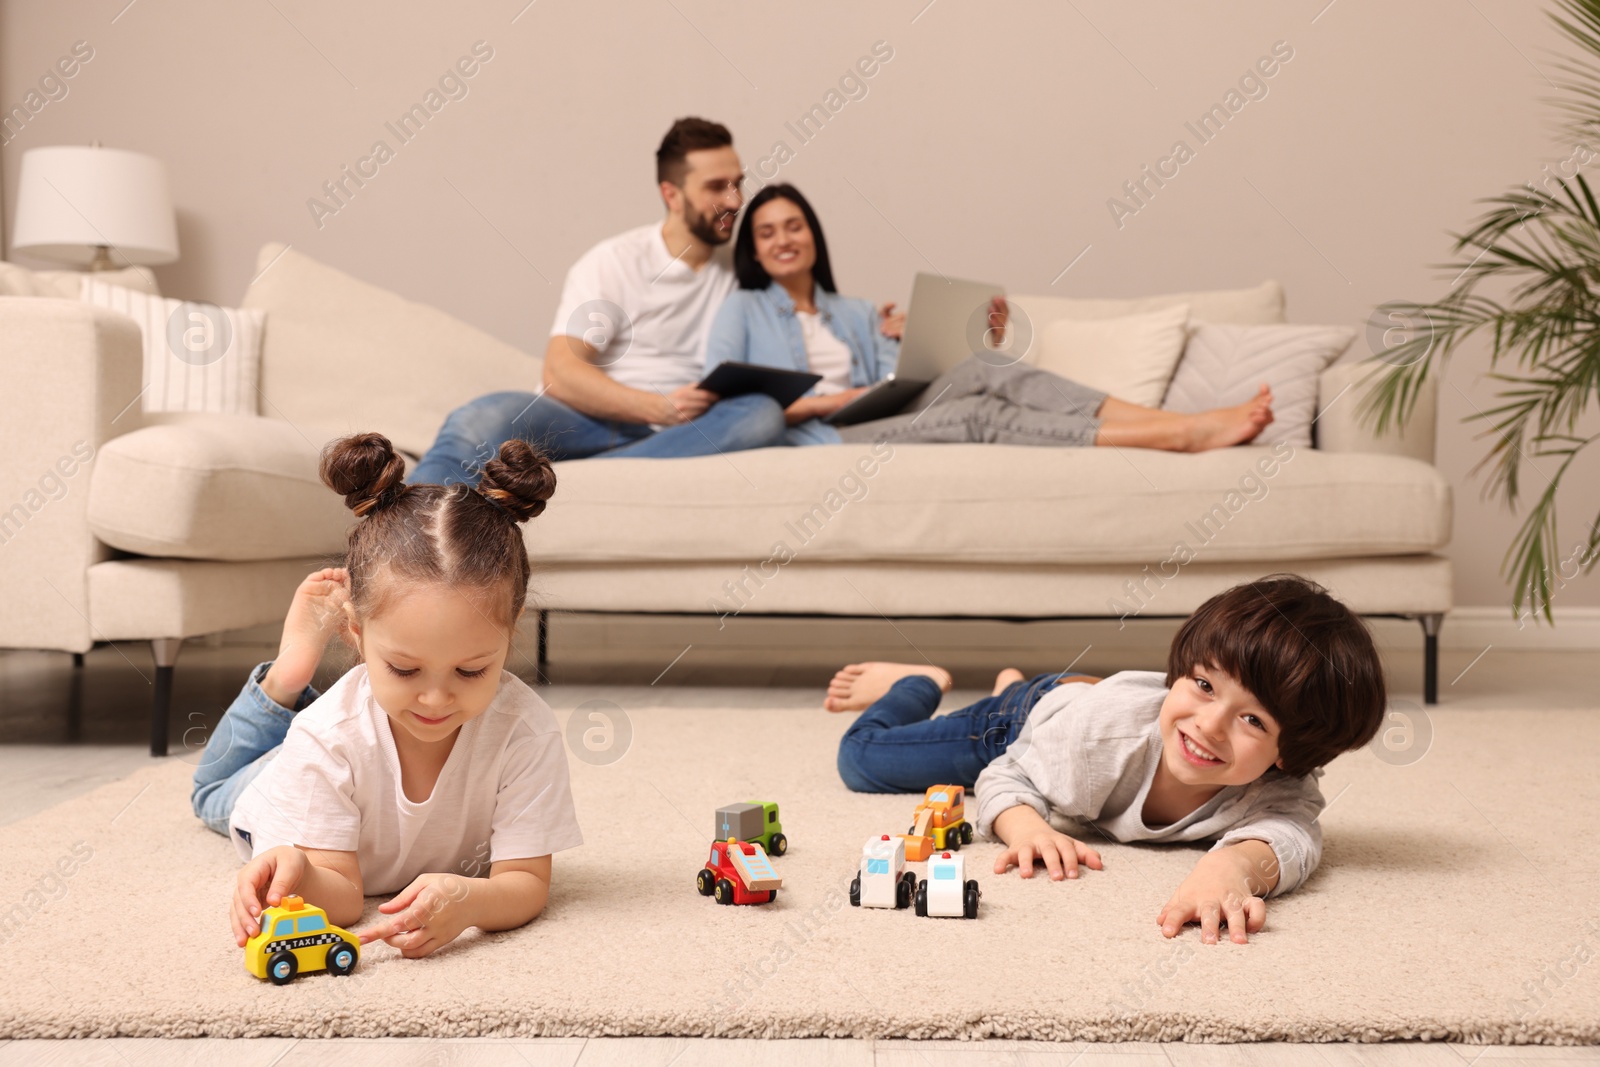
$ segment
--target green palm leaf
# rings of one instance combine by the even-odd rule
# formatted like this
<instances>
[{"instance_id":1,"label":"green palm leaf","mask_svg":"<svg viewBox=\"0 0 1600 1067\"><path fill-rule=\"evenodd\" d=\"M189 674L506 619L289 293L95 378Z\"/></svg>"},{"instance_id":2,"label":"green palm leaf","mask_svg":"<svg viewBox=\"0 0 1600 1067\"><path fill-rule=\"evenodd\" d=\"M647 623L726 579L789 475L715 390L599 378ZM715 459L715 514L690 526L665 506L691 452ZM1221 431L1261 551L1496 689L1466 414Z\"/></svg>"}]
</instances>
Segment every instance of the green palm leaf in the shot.
<instances>
[{"instance_id":1,"label":"green palm leaf","mask_svg":"<svg viewBox=\"0 0 1600 1067\"><path fill-rule=\"evenodd\" d=\"M1558 538L1558 497L1562 479L1580 453L1599 438L1576 432L1592 403L1600 406L1600 238L1600 205L1580 169L1570 178L1552 176L1542 188L1529 184L1484 201L1489 206L1466 233L1453 235L1457 261L1438 265L1451 278L1451 290L1436 302L1399 302L1379 308L1392 319L1417 326L1405 340L1385 349L1367 380L1377 379L1358 412L1381 435L1406 424L1430 375L1442 372L1459 346L1480 332L1489 340L1491 377L1501 383L1498 404L1467 417L1483 423L1488 449L1472 473L1486 472L1485 492L1516 512L1522 496L1524 466L1538 472L1537 494L1504 557L1501 571L1513 587L1513 612L1551 621L1552 575L1592 571L1600 555L1600 513L1591 524L1587 540L1564 558ZM1558 63L1564 95L1555 101L1581 150L1600 159L1600 0L1560 0L1551 20L1582 53L1577 60ZM1478 291L1489 284L1504 296L1497 300ZM1553 475L1534 462L1555 463Z\"/></svg>"}]
</instances>

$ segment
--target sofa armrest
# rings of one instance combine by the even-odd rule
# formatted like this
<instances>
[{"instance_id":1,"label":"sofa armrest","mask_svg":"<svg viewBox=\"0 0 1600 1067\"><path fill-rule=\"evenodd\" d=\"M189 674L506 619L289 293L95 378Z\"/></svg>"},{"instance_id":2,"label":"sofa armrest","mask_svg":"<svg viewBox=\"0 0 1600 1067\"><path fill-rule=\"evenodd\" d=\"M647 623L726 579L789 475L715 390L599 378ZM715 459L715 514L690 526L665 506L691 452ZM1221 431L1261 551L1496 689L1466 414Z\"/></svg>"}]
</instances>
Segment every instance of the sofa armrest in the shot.
<instances>
[{"instance_id":1,"label":"sofa armrest","mask_svg":"<svg viewBox=\"0 0 1600 1067\"><path fill-rule=\"evenodd\" d=\"M139 325L128 317L68 299L0 297L0 394L8 401L0 426L0 592L7 608L0 615L0 647L86 651L95 639L87 593L87 569L111 554L88 530L86 511L93 460L103 442L141 426L142 340Z\"/></svg>"},{"instance_id":2,"label":"sofa armrest","mask_svg":"<svg viewBox=\"0 0 1600 1067\"><path fill-rule=\"evenodd\" d=\"M1323 371L1319 383L1318 416L1313 427L1315 444L1320 451L1377 453L1406 456L1433 464L1435 451L1436 411L1436 379L1432 376L1422 385L1413 411L1402 430L1392 427L1381 437L1357 415L1362 402L1388 367L1380 362L1363 361L1338 364Z\"/></svg>"}]
</instances>

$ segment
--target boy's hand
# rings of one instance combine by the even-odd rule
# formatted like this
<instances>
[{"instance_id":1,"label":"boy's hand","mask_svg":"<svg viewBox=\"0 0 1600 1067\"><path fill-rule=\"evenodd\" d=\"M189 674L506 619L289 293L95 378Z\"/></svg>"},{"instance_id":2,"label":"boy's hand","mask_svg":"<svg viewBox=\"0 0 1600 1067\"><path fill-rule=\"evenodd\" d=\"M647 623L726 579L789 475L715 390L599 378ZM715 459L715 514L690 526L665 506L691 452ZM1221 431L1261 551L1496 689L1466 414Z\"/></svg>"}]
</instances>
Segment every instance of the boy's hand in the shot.
<instances>
[{"instance_id":1,"label":"boy's hand","mask_svg":"<svg viewBox=\"0 0 1600 1067\"><path fill-rule=\"evenodd\" d=\"M1021 878L1032 878L1035 872L1035 861L1043 862L1052 880L1078 877L1080 863L1096 870L1103 870L1103 863L1097 851L1069 836L1053 829L1041 821L1041 827L1008 838L1008 847L997 859L993 870L998 874L1006 874L1012 865L1018 866Z\"/></svg>"},{"instance_id":2,"label":"boy's hand","mask_svg":"<svg viewBox=\"0 0 1600 1067\"><path fill-rule=\"evenodd\" d=\"M305 853L292 846L277 846L251 859L238 873L230 913L230 919L237 946L243 947L248 939L260 931L259 919L264 899L266 906L276 906L299 886L310 865Z\"/></svg>"},{"instance_id":3,"label":"boy's hand","mask_svg":"<svg viewBox=\"0 0 1600 1067\"><path fill-rule=\"evenodd\" d=\"M1236 863L1217 853L1210 853L1199 861L1159 914L1157 920L1165 937L1174 938L1187 922L1200 921L1202 943L1218 943L1221 922L1226 921L1232 942L1247 943L1247 934L1262 930L1265 921L1266 907L1263 898L1251 894L1247 878Z\"/></svg>"},{"instance_id":4,"label":"boy's hand","mask_svg":"<svg viewBox=\"0 0 1600 1067\"><path fill-rule=\"evenodd\" d=\"M355 933L363 945L380 938L408 958L424 957L453 940L475 923L469 913L467 879L451 874L428 873L420 875L395 897L379 906L379 911L389 917Z\"/></svg>"}]
</instances>

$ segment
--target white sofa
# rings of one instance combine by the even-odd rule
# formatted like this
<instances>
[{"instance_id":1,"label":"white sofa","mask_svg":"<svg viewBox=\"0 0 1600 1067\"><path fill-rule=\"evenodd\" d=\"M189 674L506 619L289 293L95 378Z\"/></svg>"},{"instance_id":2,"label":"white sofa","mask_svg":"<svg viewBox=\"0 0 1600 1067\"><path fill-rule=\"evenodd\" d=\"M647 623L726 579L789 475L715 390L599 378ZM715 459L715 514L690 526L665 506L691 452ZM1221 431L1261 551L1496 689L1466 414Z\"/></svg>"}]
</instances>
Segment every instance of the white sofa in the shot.
<instances>
[{"instance_id":1,"label":"white sofa","mask_svg":"<svg viewBox=\"0 0 1600 1067\"><path fill-rule=\"evenodd\" d=\"M1404 435L1375 439L1355 419L1366 367L1344 363L1321 376L1316 448L1281 453L1255 446L1190 455L1123 449L1046 449L992 446L898 446L887 458L864 446L766 450L692 459L583 461L560 464L553 506L526 528L542 634L547 611L1037 619L1185 615L1228 584L1288 569L1322 582L1363 614L1418 617L1426 630L1427 700L1435 699L1438 624L1451 605L1450 486L1432 465L1433 396L1426 393ZM486 391L538 388L540 362L436 310L356 280L281 245L266 246L243 305L266 311L259 416L144 415L133 400L141 390L141 343L133 320L64 298L16 297L0 300L0 383L11 409L0 427L0 647L85 651L97 642L151 641L157 667L151 751L165 752L172 671L182 639L279 620L300 577L341 554L351 515L316 476L320 446L340 433L378 429L413 457L426 448L448 410ZM1039 330L1056 316L1102 317L1184 301L1196 319L1283 322L1282 288L1270 282L1253 289L1110 302L1014 296Z\"/></svg>"}]
</instances>

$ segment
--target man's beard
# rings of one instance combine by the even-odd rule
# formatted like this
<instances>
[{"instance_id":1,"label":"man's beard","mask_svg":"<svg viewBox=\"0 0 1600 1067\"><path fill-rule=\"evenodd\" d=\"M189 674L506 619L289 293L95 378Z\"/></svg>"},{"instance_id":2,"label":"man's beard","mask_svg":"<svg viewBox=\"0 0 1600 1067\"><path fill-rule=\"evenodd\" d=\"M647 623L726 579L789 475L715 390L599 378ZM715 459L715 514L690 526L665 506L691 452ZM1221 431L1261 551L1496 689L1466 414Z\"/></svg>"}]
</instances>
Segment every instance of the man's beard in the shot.
<instances>
[{"instance_id":1,"label":"man's beard","mask_svg":"<svg viewBox=\"0 0 1600 1067\"><path fill-rule=\"evenodd\" d=\"M725 234L716 227L716 220L724 215L731 217L735 212L716 211L710 214L701 214L692 205L685 203L685 223L690 232L709 245L716 246L726 243L733 235L732 226Z\"/></svg>"}]
</instances>

